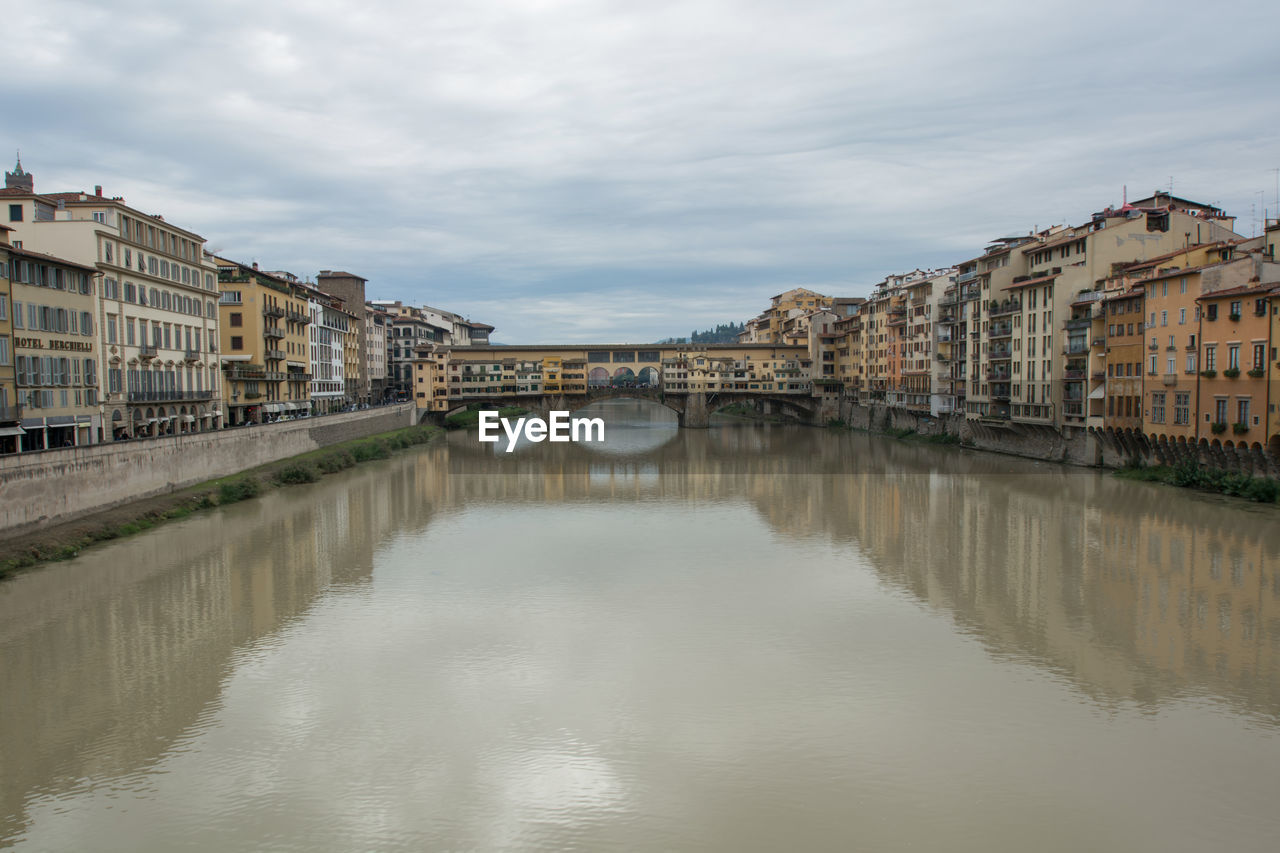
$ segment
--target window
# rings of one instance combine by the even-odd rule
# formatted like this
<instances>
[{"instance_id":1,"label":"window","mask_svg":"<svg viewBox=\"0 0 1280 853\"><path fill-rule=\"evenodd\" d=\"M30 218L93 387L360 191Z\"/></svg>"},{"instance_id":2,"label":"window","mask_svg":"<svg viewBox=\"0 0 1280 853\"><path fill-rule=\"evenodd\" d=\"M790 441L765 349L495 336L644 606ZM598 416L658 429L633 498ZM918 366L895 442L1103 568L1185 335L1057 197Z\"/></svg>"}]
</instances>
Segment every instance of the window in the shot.
<instances>
[{"instance_id":1,"label":"window","mask_svg":"<svg viewBox=\"0 0 1280 853\"><path fill-rule=\"evenodd\" d=\"M1228 369L1239 369L1239 356L1240 344L1230 344L1228 347Z\"/></svg>"},{"instance_id":2,"label":"window","mask_svg":"<svg viewBox=\"0 0 1280 853\"><path fill-rule=\"evenodd\" d=\"M1152 396L1151 422L1159 424L1165 423L1166 392L1154 392Z\"/></svg>"},{"instance_id":3,"label":"window","mask_svg":"<svg viewBox=\"0 0 1280 853\"><path fill-rule=\"evenodd\" d=\"M23 221L23 208L21 204L11 204L9 207L9 221L14 222L19 222Z\"/></svg>"},{"instance_id":4,"label":"window","mask_svg":"<svg viewBox=\"0 0 1280 853\"><path fill-rule=\"evenodd\" d=\"M1204 369L1207 371L1216 370L1216 346L1211 345L1205 347Z\"/></svg>"},{"instance_id":5,"label":"window","mask_svg":"<svg viewBox=\"0 0 1280 853\"><path fill-rule=\"evenodd\" d=\"M118 344L118 334L117 317L114 315L107 315L107 344Z\"/></svg>"},{"instance_id":6,"label":"window","mask_svg":"<svg viewBox=\"0 0 1280 853\"><path fill-rule=\"evenodd\" d=\"M1160 323L1162 327L1167 326L1168 324L1168 314L1167 310L1162 310L1160 313Z\"/></svg>"},{"instance_id":7,"label":"window","mask_svg":"<svg viewBox=\"0 0 1280 853\"><path fill-rule=\"evenodd\" d=\"M0 365L10 365L12 362L12 356L10 342L10 338L6 336L0 336Z\"/></svg>"},{"instance_id":8,"label":"window","mask_svg":"<svg viewBox=\"0 0 1280 853\"><path fill-rule=\"evenodd\" d=\"M1150 358L1149 373L1153 375L1157 374L1157 356L1153 354Z\"/></svg>"},{"instance_id":9,"label":"window","mask_svg":"<svg viewBox=\"0 0 1280 853\"><path fill-rule=\"evenodd\" d=\"M1250 400L1246 399L1237 399L1237 418L1236 423L1249 426L1250 404Z\"/></svg>"},{"instance_id":10,"label":"window","mask_svg":"<svg viewBox=\"0 0 1280 853\"><path fill-rule=\"evenodd\" d=\"M243 350L243 337L239 336L232 336L230 339L230 346L232 350Z\"/></svg>"},{"instance_id":11,"label":"window","mask_svg":"<svg viewBox=\"0 0 1280 853\"><path fill-rule=\"evenodd\" d=\"M1265 369L1265 345L1260 343L1254 343L1253 348L1252 370L1261 370Z\"/></svg>"},{"instance_id":12,"label":"window","mask_svg":"<svg viewBox=\"0 0 1280 853\"><path fill-rule=\"evenodd\" d=\"M1179 309L1179 324L1185 324L1186 320L1186 311L1185 307Z\"/></svg>"},{"instance_id":13,"label":"window","mask_svg":"<svg viewBox=\"0 0 1280 853\"><path fill-rule=\"evenodd\" d=\"M1186 355L1186 373L1191 374L1195 373L1196 369L1196 354L1193 352Z\"/></svg>"},{"instance_id":14,"label":"window","mask_svg":"<svg viewBox=\"0 0 1280 853\"><path fill-rule=\"evenodd\" d=\"M1215 399L1215 422L1220 423L1226 423L1227 419L1227 400L1224 398Z\"/></svg>"},{"instance_id":15,"label":"window","mask_svg":"<svg viewBox=\"0 0 1280 853\"><path fill-rule=\"evenodd\" d=\"M1175 399L1174 424L1189 425L1190 407L1190 392L1175 392Z\"/></svg>"},{"instance_id":16,"label":"window","mask_svg":"<svg viewBox=\"0 0 1280 853\"><path fill-rule=\"evenodd\" d=\"M1212 321L1217 319L1217 304L1210 304L1205 307L1205 319Z\"/></svg>"},{"instance_id":17,"label":"window","mask_svg":"<svg viewBox=\"0 0 1280 853\"><path fill-rule=\"evenodd\" d=\"M1230 301L1230 308L1229 312L1232 317L1239 317L1241 314L1242 301Z\"/></svg>"}]
</instances>

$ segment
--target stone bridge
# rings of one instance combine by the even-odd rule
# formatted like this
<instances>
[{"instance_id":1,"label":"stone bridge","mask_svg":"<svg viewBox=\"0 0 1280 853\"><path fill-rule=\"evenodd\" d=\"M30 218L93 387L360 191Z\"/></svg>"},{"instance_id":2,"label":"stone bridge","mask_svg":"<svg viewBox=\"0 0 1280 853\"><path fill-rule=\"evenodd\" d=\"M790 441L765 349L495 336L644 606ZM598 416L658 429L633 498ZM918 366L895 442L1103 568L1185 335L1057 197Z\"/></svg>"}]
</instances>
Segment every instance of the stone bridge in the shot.
<instances>
[{"instance_id":1,"label":"stone bridge","mask_svg":"<svg viewBox=\"0 0 1280 853\"><path fill-rule=\"evenodd\" d=\"M634 399L651 401L675 411L680 428L707 428L711 413L734 404L764 402L773 412L780 412L803 423L818 423L820 401L806 394L771 393L754 391L673 392L657 387L591 387L585 394L556 395L532 394L470 395L449 401L454 406L446 413L432 413L442 418L476 404L495 407L518 406L542 416L554 410L574 412L598 401L610 399Z\"/></svg>"}]
</instances>

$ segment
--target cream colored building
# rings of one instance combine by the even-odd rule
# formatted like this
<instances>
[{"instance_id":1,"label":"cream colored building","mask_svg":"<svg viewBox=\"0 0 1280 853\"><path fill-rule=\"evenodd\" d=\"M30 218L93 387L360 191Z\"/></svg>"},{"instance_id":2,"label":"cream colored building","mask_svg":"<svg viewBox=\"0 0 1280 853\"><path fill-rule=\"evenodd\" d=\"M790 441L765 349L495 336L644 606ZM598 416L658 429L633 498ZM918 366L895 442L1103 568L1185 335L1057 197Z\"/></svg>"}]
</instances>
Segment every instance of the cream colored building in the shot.
<instances>
[{"instance_id":1,"label":"cream colored building","mask_svg":"<svg viewBox=\"0 0 1280 853\"><path fill-rule=\"evenodd\" d=\"M100 402L105 438L133 438L207 429L217 425L222 415L221 379L217 353L218 325L216 267L204 251L204 238L152 214L144 213L127 205L122 198L103 196L100 186L93 192L36 193L30 173L23 173L24 181L7 181L0 213L7 213L13 244L93 268L99 279L94 324L101 332L96 353L103 385Z\"/></svg>"}]
</instances>

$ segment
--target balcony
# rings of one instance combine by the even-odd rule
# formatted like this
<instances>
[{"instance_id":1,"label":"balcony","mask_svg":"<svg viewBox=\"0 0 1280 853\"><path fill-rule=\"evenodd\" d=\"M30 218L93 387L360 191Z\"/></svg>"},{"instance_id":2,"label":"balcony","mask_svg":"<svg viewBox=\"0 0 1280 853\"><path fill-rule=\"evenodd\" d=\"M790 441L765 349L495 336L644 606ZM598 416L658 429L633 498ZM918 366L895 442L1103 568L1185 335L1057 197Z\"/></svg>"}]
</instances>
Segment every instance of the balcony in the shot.
<instances>
[{"instance_id":1,"label":"balcony","mask_svg":"<svg viewBox=\"0 0 1280 853\"><path fill-rule=\"evenodd\" d=\"M1167 373L1163 375L1163 383L1165 386L1172 387L1176 385L1178 380L1178 374L1174 373Z\"/></svg>"},{"instance_id":2,"label":"balcony","mask_svg":"<svg viewBox=\"0 0 1280 853\"><path fill-rule=\"evenodd\" d=\"M997 361L1010 360L1012 356L1012 351L1007 349L995 350L994 349L989 352L988 357L988 361Z\"/></svg>"},{"instance_id":3,"label":"balcony","mask_svg":"<svg viewBox=\"0 0 1280 853\"><path fill-rule=\"evenodd\" d=\"M1006 338L1012 337L1012 323L1004 323L992 324L989 330L989 336L991 339Z\"/></svg>"},{"instance_id":4,"label":"balcony","mask_svg":"<svg viewBox=\"0 0 1280 853\"><path fill-rule=\"evenodd\" d=\"M194 362L199 360L202 356L199 350L187 349L184 352L183 360L186 362Z\"/></svg>"},{"instance_id":5,"label":"balcony","mask_svg":"<svg viewBox=\"0 0 1280 853\"><path fill-rule=\"evenodd\" d=\"M267 350L264 354L264 359L270 361L274 360L276 361L286 359L286 352L279 350Z\"/></svg>"},{"instance_id":6,"label":"balcony","mask_svg":"<svg viewBox=\"0 0 1280 853\"><path fill-rule=\"evenodd\" d=\"M158 390L154 391L134 391L128 392L127 399L129 403L195 401L207 401L213 399L213 391L167 390Z\"/></svg>"},{"instance_id":7,"label":"balcony","mask_svg":"<svg viewBox=\"0 0 1280 853\"><path fill-rule=\"evenodd\" d=\"M1091 341L1091 346L1096 347L1102 347L1106 345L1106 338L1103 336L1095 336Z\"/></svg>"},{"instance_id":8,"label":"balcony","mask_svg":"<svg viewBox=\"0 0 1280 853\"><path fill-rule=\"evenodd\" d=\"M989 312L992 317L1008 315L1019 312L1021 305L1020 300L1007 300L1003 302L997 302L993 299L989 306Z\"/></svg>"},{"instance_id":9,"label":"balcony","mask_svg":"<svg viewBox=\"0 0 1280 853\"><path fill-rule=\"evenodd\" d=\"M283 318L285 315L285 309L275 306L268 306L263 309L263 316L271 318Z\"/></svg>"},{"instance_id":10,"label":"balcony","mask_svg":"<svg viewBox=\"0 0 1280 853\"><path fill-rule=\"evenodd\" d=\"M1067 380L1075 381L1084 379L1087 371L1078 369L1069 369L1064 371L1064 378Z\"/></svg>"},{"instance_id":11,"label":"balcony","mask_svg":"<svg viewBox=\"0 0 1280 853\"><path fill-rule=\"evenodd\" d=\"M986 377L988 381L1009 382L1011 377L1010 373L1002 371L988 371Z\"/></svg>"},{"instance_id":12,"label":"balcony","mask_svg":"<svg viewBox=\"0 0 1280 853\"><path fill-rule=\"evenodd\" d=\"M224 372L227 378L233 380L261 380L265 379L265 369L259 365L233 365L226 368Z\"/></svg>"},{"instance_id":13,"label":"balcony","mask_svg":"<svg viewBox=\"0 0 1280 853\"><path fill-rule=\"evenodd\" d=\"M1069 343L1064 348L1063 353L1066 355L1080 355L1088 353L1090 348L1086 343L1082 342L1076 343Z\"/></svg>"},{"instance_id":14,"label":"balcony","mask_svg":"<svg viewBox=\"0 0 1280 853\"><path fill-rule=\"evenodd\" d=\"M295 311L291 309L285 312L285 317L288 321L300 324L308 324L312 321L309 313Z\"/></svg>"},{"instance_id":15,"label":"balcony","mask_svg":"<svg viewBox=\"0 0 1280 853\"><path fill-rule=\"evenodd\" d=\"M1093 322L1091 318L1085 317L1083 318L1073 318L1066 321L1063 327L1067 330L1076 330L1089 328Z\"/></svg>"},{"instance_id":16,"label":"balcony","mask_svg":"<svg viewBox=\"0 0 1280 853\"><path fill-rule=\"evenodd\" d=\"M264 329L263 334L264 338L271 339L282 339L285 335L284 331L277 327L268 327Z\"/></svg>"},{"instance_id":17,"label":"balcony","mask_svg":"<svg viewBox=\"0 0 1280 853\"><path fill-rule=\"evenodd\" d=\"M158 346L144 344L139 347L139 356L143 359L150 359L158 356Z\"/></svg>"}]
</instances>

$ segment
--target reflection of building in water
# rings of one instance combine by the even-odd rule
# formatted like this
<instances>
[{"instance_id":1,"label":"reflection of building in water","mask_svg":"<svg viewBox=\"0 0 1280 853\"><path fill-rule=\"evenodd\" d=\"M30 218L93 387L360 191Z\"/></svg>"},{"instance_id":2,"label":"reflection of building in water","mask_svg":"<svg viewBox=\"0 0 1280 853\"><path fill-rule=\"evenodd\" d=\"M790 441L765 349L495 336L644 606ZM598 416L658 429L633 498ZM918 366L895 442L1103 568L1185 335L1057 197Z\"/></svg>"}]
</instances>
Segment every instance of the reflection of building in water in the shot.
<instances>
[{"instance_id":1,"label":"reflection of building in water","mask_svg":"<svg viewBox=\"0 0 1280 853\"><path fill-rule=\"evenodd\" d=\"M1280 531L1239 522L1248 509L1213 499L1010 458L963 454L855 434L839 436L806 429L725 429L681 433L680 440L645 454L611 460L565 445L547 445L496 457L463 436L451 445L442 492L420 496L441 509L481 502L638 501L750 501L762 520L780 534L801 537L821 534L858 545L883 581L947 613L996 653L1026 659L1062 672L1099 701L1158 702L1193 688L1208 688L1265 713L1280 713L1277 648L1280 637Z\"/></svg>"},{"instance_id":2,"label":"reflection of building in water","mask_svg":"<svg viewBox=\"0 0 1280 853\"><path fill-rule=\"evenodd\" d=\"M66 780L127 774L160 758L217 698L237 652L285 628L323 596L370 580L377 543L422 510L406 498L413 493L413 467L372 465L303 489L278 492L88 552L78 559L19 576L0 587L0 703L5 725L0 726L0 843L18 833L26 795L49 787L49 768Z\"/></svg>"}]
</instances>

